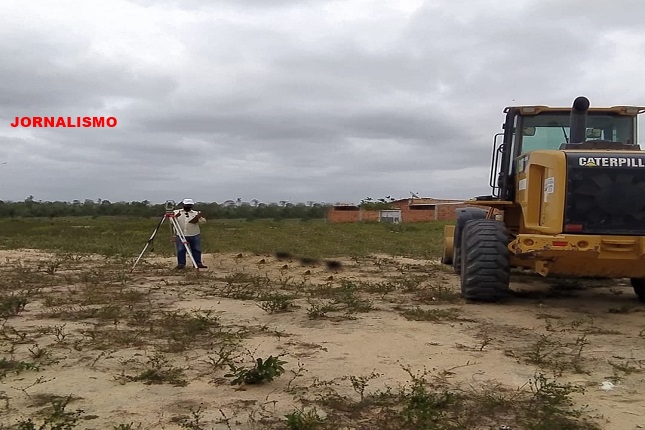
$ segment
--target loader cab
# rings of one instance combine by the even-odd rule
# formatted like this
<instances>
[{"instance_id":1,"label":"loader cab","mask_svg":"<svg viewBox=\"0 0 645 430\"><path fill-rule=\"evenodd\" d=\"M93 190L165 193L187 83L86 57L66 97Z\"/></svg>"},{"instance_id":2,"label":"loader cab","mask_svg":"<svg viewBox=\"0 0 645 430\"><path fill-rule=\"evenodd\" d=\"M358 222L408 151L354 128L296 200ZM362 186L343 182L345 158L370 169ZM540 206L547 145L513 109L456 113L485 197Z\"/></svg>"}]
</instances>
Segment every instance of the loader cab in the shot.
<instances>
[{"instance_id":1,"label":"loader cab","mask_svg":"<svg viewBox=\"0 0 645 430\"><path fill-rule=\"evenodd\" d=\"M637 115L645 111L645 107L619 106L608 108L592 108L585 111L585 121L582 129L576 124L571 123L576 120L571 108L552 108L545 106L520 106L505 108L506 119L502 126L503 132L497 134L494 140L492 161L490 175L490 185L492 189L492 199L514 201L515 193L514 189L516 160L522 155L539 150L587 149L640 150L637 140Z\"/></svg>"}]
</instances>

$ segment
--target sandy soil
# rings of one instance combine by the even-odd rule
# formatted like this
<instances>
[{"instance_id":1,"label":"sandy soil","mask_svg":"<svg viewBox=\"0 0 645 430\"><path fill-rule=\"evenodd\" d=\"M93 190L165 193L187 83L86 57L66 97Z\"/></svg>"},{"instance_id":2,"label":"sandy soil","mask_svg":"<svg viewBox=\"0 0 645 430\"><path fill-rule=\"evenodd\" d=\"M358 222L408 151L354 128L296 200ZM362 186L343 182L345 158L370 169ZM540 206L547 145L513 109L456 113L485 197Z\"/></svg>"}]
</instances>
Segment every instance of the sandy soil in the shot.
<instances>
[{"instance_id":1,"label":"sandy soil","mask_svg":"<svg viewBox=\"0 0 645 430\"><path fill-rule=\"evenodd\" d=\"M624 283L612 281L549 281L516 273L512 288L519 293L504 304L468 304L453 296L458 290L458 277L436 262L378 255L359 259L341 258L342 267L269 255L205 255L204 262L210 267L197 275L194 270L173 272L173 259L148 256L131 276L116 268L126 266L94 256L66 256L54 270L51 262L59 257L36 251L0 251L3 272L20 291L30 288L29 281L38 286L22 312L5 320L1 339L3 356L41 364L39 370L8 371L0 385L0 421L6 425L47 413L51 400L72 395L67 410L83 409L80 428L111 428L117 424L141 423L143 428L180 428L178 422L198 408L204 428L227 429L262 428L262 419L282 416L300 406L302 399L324 392L322 381L335 381L335 390L345 395L357 397L346 377L380 374L369 382L367 393L408 381L409 375L402 369L452 369L454 381L473 384L495 381L514 389L525 385L540 368L561 374L561 380L585 386L586 392L574 398L607 429L625 430L645 428L645 325L642 306ZM234 355L238 363L251 362L249 358L283 354L286 373L268 384L253 386L231 386L225 368L218 368L211 363L224 343L213 344L208 337L173 351L165 340L136 341L117 338L115 334L127 332L127 319L138 311L153 313L159 310L211 311L225 332L245 331ZM360 299L371 301L373 308L365 312L332 311L316 320L307 315L313 303L329 303L323 289L337 287L343 281L373 287L360 291ZM150 384L133 380L160 350L168 366L183 369L184 384ZM288 312L268 313L245 295L256 287L298 296ZM53 310L78 310L117 303L123 308L114 321L56 315ZM428 322L407 319L402 311L418 307L423 310L450 309L453 316ZM125 292L139 291L136 307L121 299ZM530 362L540 344L544 347L541 363ZM396 282L399 288L388 288L386 282ZM404 279L417 279L407 285Z\"/></svg>"}]
</instances>

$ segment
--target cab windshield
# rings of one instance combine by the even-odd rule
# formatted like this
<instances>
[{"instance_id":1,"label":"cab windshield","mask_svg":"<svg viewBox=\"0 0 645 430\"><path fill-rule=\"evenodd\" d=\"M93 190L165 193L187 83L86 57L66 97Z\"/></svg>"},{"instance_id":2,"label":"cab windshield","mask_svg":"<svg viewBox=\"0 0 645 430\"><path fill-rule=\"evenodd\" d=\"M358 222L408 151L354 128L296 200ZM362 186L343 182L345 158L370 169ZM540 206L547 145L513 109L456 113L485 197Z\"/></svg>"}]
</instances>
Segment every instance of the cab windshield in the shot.
<instances>
[{"instance_id":1,"label":"cab windshield","mask_svg":"<svg viewBox=\"0 0 645 430\"><path fill-rule=\"evenodd\" d=\"M532 116L522 116L521 153L546 149L559 149L563 143L580 143L569 141L570 133L570 112L555 113L551 112ZM587 117L586 141L600 140L630 144L634 144L633 116L628 116L589 112Z\"/></svg>"}]
</instances>

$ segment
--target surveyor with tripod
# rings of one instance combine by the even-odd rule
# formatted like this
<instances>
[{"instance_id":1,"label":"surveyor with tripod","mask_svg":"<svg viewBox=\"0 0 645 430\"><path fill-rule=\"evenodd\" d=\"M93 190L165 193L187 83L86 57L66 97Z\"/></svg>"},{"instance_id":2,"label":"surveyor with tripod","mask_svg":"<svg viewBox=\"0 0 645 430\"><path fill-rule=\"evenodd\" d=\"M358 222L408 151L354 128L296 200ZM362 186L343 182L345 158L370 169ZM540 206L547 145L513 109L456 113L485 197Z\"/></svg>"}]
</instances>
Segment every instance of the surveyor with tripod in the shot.
<instances>
[{"instance_id":1,"label":"surveyor with tripod","mask_svg":"<svg viewBox=\"0 0 645 430\"><path fill-rule=\"evenodd\" d=\"M193 210L194 203L192 199L184 199L182 203L183 209L175 211L174 216L177 222L173 225L174 239L177 251L177 265L176 269L184 269L186 265L186 257L187 251L185 246L180 239L180 235L176 234L177 225L185 237L187 243L198 268L208 268L201 262L201 234L199 224L206 222L205 217L199 212Z\"/></svg>"}]
</instances>

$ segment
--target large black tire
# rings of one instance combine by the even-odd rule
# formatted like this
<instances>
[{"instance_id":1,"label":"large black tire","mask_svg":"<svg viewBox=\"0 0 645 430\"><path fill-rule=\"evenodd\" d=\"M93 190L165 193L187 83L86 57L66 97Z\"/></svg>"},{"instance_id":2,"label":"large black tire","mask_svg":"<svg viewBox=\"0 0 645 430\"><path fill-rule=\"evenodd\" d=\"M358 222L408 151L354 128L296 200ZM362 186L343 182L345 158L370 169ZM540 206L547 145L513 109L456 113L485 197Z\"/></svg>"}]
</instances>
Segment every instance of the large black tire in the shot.
<instances>
[{"instance_id":1,"label":"large black tire","mask_svg":"<svg viewBox=\"0 0 645 430\"><path fill-rule=\"evenodd\" d=\"M453 242L453 253L452 264L454 272L461 275L461 252L462 236L463 230L467 222L474 219L485 219L487 214L487 210L470 207L468 208L462 208L456 209L456 221Z\"/></svg>"},{"instance_id":2,"label":"large black tire","mask_svg":"<svg viewBox=\"0 0 645 430\"><path fill-rule=\"evenodd\" d=\"M637 295L639 301L645 303L645 278L631 278L630 280L635 294Z\"/></svg>"},{"instance_id":3,"label":"large black tire","mask_svg":"<svg viewBox=\"0 0 645 430\"><path fill-rule=\"evenodd\" d=\"M499 221L484 219L467 221L462 234L461 255L461 289L463 297L468 300L475 301L496 302L509 296L510 271L510 254L508 248L508 236L505 225Z\"/></svg>"}]
</instances>

